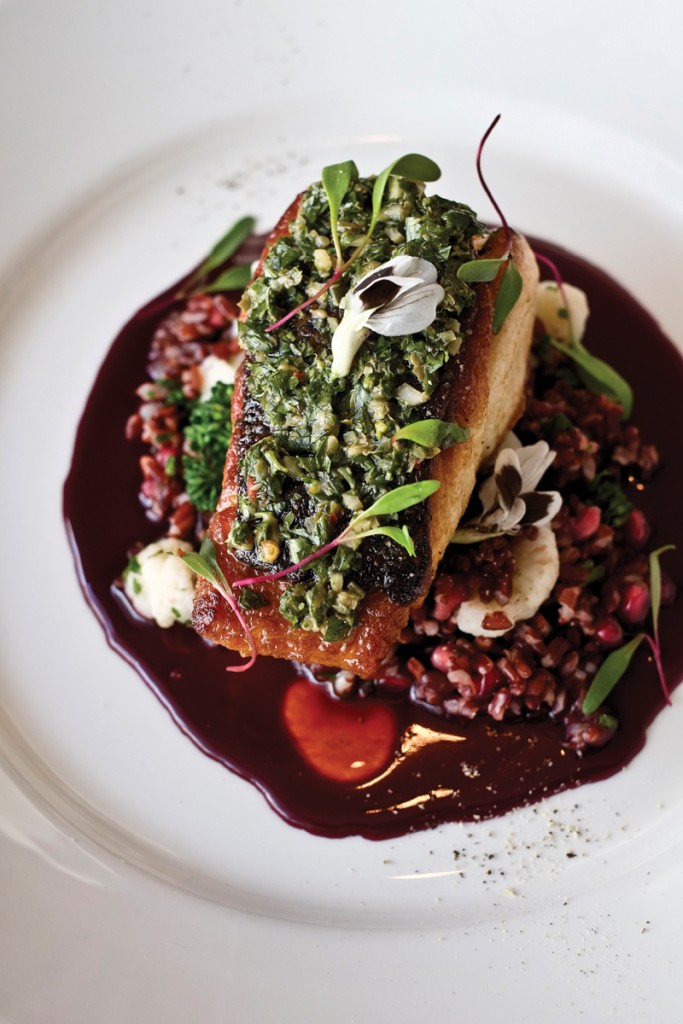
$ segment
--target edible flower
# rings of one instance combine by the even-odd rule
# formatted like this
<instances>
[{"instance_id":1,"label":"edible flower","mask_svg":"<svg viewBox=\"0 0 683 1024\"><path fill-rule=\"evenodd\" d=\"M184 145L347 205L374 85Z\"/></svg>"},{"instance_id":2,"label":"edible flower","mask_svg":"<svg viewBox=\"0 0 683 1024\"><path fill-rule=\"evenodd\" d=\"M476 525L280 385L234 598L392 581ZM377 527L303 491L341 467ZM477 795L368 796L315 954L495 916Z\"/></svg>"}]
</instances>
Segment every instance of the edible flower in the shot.
<instances>
[{"instance_id":1,"label":"edible flower","mask_svg":"<svg viewBox=\"0 0 683 1024\"><path fill-rule=\"evenodd\" d=\"M342 301L343 317L332 338L332 377L344 377L349 373L354 357L371 331L390 337L413 334L423 330L435 320L437 306L442 302L445 294L444 289L437 283L437 271L432 263L420 258L403 255L394 258L364 276Z\"/></svg>"},{"instance_id":2,"label":"edible flower","mask_svg":"<svg viewBox=\"0 0 683 1024\"><path fill-rule=\"evenodd\" d=\"M547 492L536 491L536 487L555 458L555 454L544 440L530 446L508 447L501 450L497 457L493 473L480 488L479 495L484 509L478 523L488 528L493 527L497 532L516 533L524 525L543 525L551 521L560 509L562 502L561 494L557 491Z\"/></svg>"},{"instance_id":3,"label":"edible flower","mask_svg":"<svg viewBox=\"0 0 683 1024\"><path fill-rule=\"evenodd\" d=\"M558 491L536 491L537 486L556 455L543 440L529 446L522 446L514 434L510 433L507 439L507 445L498 453L493 472L480 487L479 496L483 509L481 515L463 528L457 530L452 540L457 543L472 543L492 535L517 534L524 525L542 526L550 522L562 506L562 497Z\"/></svg>"}]
</instances>

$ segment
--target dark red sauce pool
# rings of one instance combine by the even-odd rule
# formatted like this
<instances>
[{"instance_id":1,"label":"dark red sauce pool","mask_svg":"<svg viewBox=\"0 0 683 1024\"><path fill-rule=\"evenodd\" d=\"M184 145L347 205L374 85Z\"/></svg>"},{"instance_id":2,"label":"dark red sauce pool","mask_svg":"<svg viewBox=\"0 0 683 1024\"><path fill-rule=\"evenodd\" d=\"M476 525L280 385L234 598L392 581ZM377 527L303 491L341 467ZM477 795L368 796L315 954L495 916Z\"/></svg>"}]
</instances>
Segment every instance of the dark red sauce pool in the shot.
<instances>
[{"instance_id":1,"label":"dark red sauce pool","mask_svg":"<svg viewBox=\"0 0 683 1024\"><path fill-rule=\"evenodd\" d=\"M85 596L102 623L111 646L134 666L183 730L201 750L258 787L276 811L291 824L331 838L355 834L380 840L445 822L490 817L564 789L608 777L626 765L643 746L647 726L664 705L656 675L643 648L610 698L621 724L609 746L581 758L562 748L562 729L552 723L494 723L490 720L445 721L417 706L403 694L341 701L330 697L323 687L301 681L291 664L262 657L244 676L225 673L231 653L207 645L187 628L159 629L136 620L111 584L125 564L125 553L136 541L151 542L160 534L159 525L149 522L137 500L140 449L124 439L125 422L135 406L135 388L144 379L151 334L172 306L173 288L141 310L119 334L101 368L81 419L64 494L65 517ZM651 544L678 543L678 550L667 557L667 569L678 582L683 578L683 436L676 412L683 398L683 359L649 316L620 286L592 265L547 243L534 242L536 250L557 262L565 279L587 291L592 311L586 341L591 350L610 361L635 387L634 418L645 438L658 446L664 465L651 483L631 496L656 529ZM677 605L664 611L661 622L664 669L671 686L683 677L683 638Z\"/></svg>"}]
</instances>

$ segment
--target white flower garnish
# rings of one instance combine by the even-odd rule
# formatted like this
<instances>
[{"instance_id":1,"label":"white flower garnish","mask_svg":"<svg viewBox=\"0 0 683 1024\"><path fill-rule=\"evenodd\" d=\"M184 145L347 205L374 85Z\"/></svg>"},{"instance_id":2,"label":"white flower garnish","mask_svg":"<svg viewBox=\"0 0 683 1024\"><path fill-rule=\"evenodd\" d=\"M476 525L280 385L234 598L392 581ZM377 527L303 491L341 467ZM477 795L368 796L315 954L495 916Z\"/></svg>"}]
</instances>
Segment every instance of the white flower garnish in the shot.
<instances>
[{"instance_id":1,"label":"white flower garnish","mask_svg":"<svg viewBox=\"0 0 683 1024\"><path fill-rule=\"evenodd\" d=\"M458 528L452 540L457 543L475 543L492 535L517 534L524 525L542 526L550 522L562 506L562 497L558 491L536 491L535 489L556 455L543 440L524 448L511 431L506 438L505 446L497 456L493 472L480 487L479 496L483 509L477 518Z\"/></svg>"},{"instance_id":2,"label":"white flower garnish","mask_svg":"<svg viewBox=\"0 0 683 1024\"><path fill-rule=\"evenodd\" d=\"M550 522L561 508L562 500L559 491L542 492L535 489L556 455L544 440L523 448L513 435L509 435L508 442L513 438L518 447L505 447L498 454L493 473L482 485L478 493L484 509L476 525L499 533L517 533L522 526L532 524L540 526Z\"/></svg>"},{"instance_id":3,"label":"white flower garnish","mask_svg":"<svg viewBox=\"0 0 683 1024\"><path fill-rule=\"evenodd\" d=\"M354 357L371 331L390 337L413 334L423 330L435 320L437 306L442 302L445 294L444 289L437 283L437 271L433 264L420 258L405 255L396 257L364 276L342 301L343 317L332 338L332 377L343 377L349 373Z\"/></svg>"}]
</instances>

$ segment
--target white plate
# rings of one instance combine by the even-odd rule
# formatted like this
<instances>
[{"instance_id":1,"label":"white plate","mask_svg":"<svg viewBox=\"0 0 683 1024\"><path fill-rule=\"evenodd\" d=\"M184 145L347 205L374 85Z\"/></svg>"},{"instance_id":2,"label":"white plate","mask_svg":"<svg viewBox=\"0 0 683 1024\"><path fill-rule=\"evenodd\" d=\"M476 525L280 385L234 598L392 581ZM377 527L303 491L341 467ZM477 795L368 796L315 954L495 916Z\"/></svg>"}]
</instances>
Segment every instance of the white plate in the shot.
<instances>
[{"instance_id":1,"label":"white plate","mask_svg":"<svg viewBox=\"0 0 683 1024\"><path fill-rule=\"evenodd\" d=\"M683 789L676 771L682 700L654 723L645 752L621 775L488 824L452 826L390 842L320 840L282 824L256 791L195 751L132 671L110 652L77 587L60 517L60 494L78 418L92 378L116 330L135 308L191 266L237 213L258 212L265 228L324 163L353 156L368 173L409 149L431 154L445 170L439 189L487 212L473 170L473 153L482 130L500 108L505 116L486 154L487 173L514 225L572 248L616 275L652 311L675 341L682 342L683 140L673 131L680 93L673 30L662 41L643 35L638 2L621 6L618 47L607 46L599 12L578 3L567 13L494 0L460 12L435 2L414 6L395 2L390 12L354 2L339 10L310 3L248 5L66 2L50 6L26 0L0 5L4 162L3 191L0 424L5 585L0 596L0 690L4 772L0 774L0 1011L10 1022L155 1020L346 1021L374 1016L401 1021L447 1009L487 1022L506 1014L518 1020L606 1019L616 1005L629 1005L628 1020L676 1019L676 978L671 966L680 931ZM641 86L632 108L630 47L637 45Z\"/></svg>"}]
</instances>

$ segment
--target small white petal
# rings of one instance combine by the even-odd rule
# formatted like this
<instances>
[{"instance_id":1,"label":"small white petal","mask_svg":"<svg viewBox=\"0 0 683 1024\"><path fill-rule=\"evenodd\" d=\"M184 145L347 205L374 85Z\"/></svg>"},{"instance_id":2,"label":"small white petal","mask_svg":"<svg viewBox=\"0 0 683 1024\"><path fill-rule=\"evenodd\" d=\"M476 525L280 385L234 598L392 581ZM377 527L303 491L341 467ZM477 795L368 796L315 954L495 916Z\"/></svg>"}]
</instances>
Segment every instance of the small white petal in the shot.
<instances>
[{"instance_id":1,"label":"small white petal","mask_svg":"<svg viewBox=\"0 0 683 1024\"><path fill-rule=\"evenodd\" d=\"M522 475L522 491L527 492L535 490L542 477L555 458L556 453L550 449L546 441L540 441L532 445L518 449L517 454Z\"/></svg>"},{"instance_id":2,"label":"small white petal","mask_svg":"<svg viewBox=\"0 0 683 1024\"><path fill-rule=\"evenodd\" d=\"M498 455L495 464L493 478L497 493L497 505L508 511L514 501L523 489L529 490L529 488L523 488L523 477L518 452L524 450L503 449ZM500 484L504 484L502 492Z\"/></svg>"},{"instance_id":3,"label":"small white petal","mask_svg":"<svg viewBox=\"0 0 683 1024\"><path fill-rule=\"evenodd\" d=\"M445 291L439 284L424 284L400 294L384 308L372 314L367 323L373 330L387 337L413 334L423 330L435 320L437 306L443 301Z\"/></svg>"},{"instance_id":4,"label":"small white petal","mask_svg":"<svg viewBox=\"0 0 683 1024\"><path fill-rule=\"evenodd\" d=\"M347 308L340 323L333 334L331 345L332 355L332 361L331 374L333 378L346 376L349 372L356 354L370 332L364 326L372 312L363 310L360 314Z\"/></svg>"},{"instance_id":5,"label":"small white petal","mask_svg":"<svg viewBox=\"0 0 683 1024\"><path fill-rule=\"evenodd\" d=\"M395 286L397 290L396 294L390 300L377 304L375 308L386 308L393 307L394 303L398 301L402 295L416 288L423 286L424 282L418 277L401 277L387 274L378 280L372 281L366 285L356 287L351 293L353 302L362 302L363 308L373 305L373 292L382 290L382 285L389 283Z\"/></svg>"},{"instance_id":6,"label":"small white petal","mask_svg":"<svg viewBox=\"0 0 683 1024\"><path fill-rule=\"evenodd\" d=\"M432 263L423 259L406 255L401 255L388 261L369 273L356 285L357 290L364 287L366 281L380 277L390 276L403 278L414 277L425 283L434 283L437 279L437 271Z\"/></svg>"},{"instance_id":7,"label":"small white petal","mask_svg":"<svg viewBox=\"0 0 683 1024\"><path fill-rule=\"evenodd\" d=\"M546 513L539 518L533 520L533 525L540 526L547 524L556 516L562 506L563 500L561 494L555 490L551 492L533 492L533 495L540 495L549 499L549 503ZM522 500L526 502L527 495L522 495ZM530 521L525 515L524 519L525 523Z\"/></svg>"},{"instance_id":8,"label":"small white petal","mask_svg":"<svg viewBox=\"0 0 683 1024\"><path fill-rule=\"evenodd\" d=\"M480 521L482 525L503 533L516 532L518 527L522 520L526 511L526 506L524 502L521 498L516 498L509 509L501 508L497 508L487 515L482 517Z\"/></svg>"}]
</instances>

